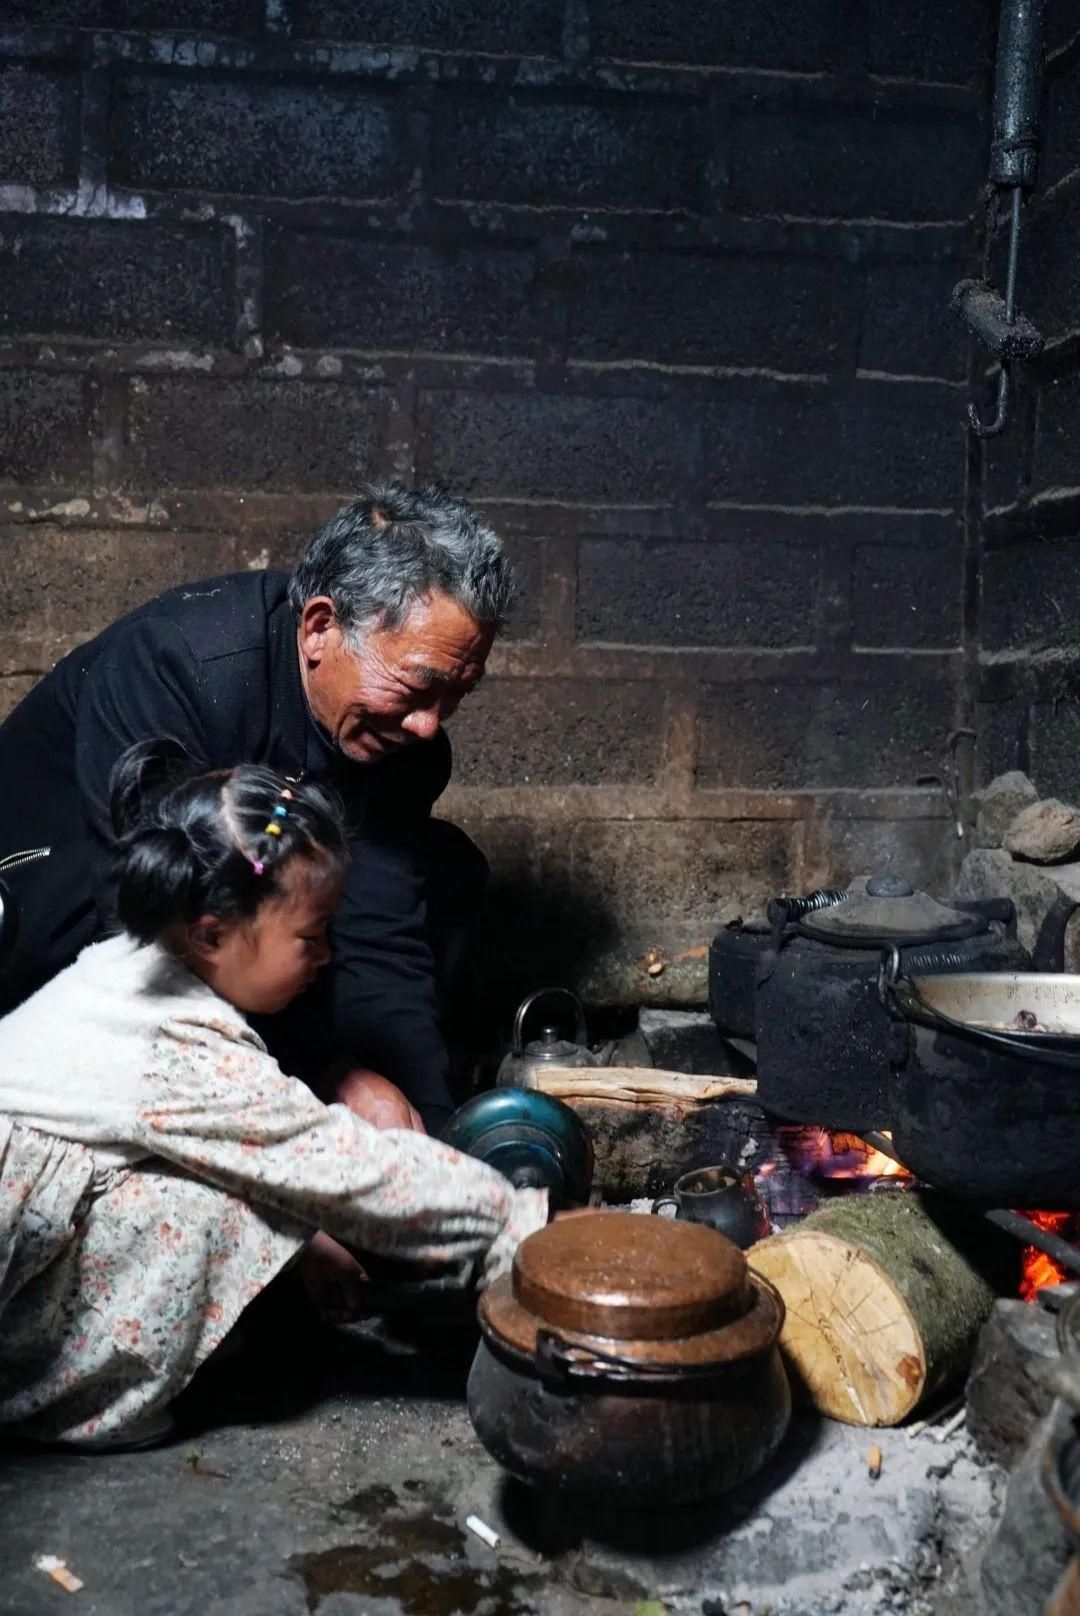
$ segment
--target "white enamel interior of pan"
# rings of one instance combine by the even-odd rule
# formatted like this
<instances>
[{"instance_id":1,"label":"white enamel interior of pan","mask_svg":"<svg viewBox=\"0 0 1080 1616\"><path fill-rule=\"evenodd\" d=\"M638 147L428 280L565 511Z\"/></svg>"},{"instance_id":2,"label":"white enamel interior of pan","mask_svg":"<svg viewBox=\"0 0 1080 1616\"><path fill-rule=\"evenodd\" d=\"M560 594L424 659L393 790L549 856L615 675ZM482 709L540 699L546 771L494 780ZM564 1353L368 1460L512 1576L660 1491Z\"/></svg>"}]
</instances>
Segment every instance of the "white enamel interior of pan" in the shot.
<instances>
[{"instance_id":1,"label":"white enamel interior of pan","mask_svg":"<svg viewBox=\"0 0 1080 1616\"><path fill-rule=\"evenodd\" d=\"M988 973L984 972L919 976L912 979L921 997L934 1009L954 1020L973 1026L1012 1030L1016 1015L1021 1011L1033 1012L1047 1033L1080 1037L1080 976L1050 973Z\"/></svg>"}]
</instances>

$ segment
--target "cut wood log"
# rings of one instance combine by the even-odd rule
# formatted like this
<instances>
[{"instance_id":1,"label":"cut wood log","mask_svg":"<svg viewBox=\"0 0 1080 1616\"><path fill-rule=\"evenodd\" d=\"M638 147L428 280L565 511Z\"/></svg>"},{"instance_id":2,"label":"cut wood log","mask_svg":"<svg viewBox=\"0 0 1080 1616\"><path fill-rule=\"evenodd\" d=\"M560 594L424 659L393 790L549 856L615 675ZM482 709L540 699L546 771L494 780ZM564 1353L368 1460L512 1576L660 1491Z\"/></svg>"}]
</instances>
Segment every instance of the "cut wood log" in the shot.
<instances>
[{"instance_id":1,"label":"cut wood log","mask_svg":"<svg viewBox=\"0 0 1080 1616\"><path fill-rule=\"evenodd\" d=\"M759 1243L748 1252L749 1264L775 1284L785 1302L786 1316L780 1345L794 1388L822 1414L861 1427L898 1424L925 1399L962 1376L968 1370L980 1329L1001 1292L1016 1289L1016 1246L985 1222L928 1191L895 1191L845 1198L813 1214L796 1227Z\"/></svg>"},{"instance_id":2,"label":"cut wood log","mask_svg":"<svg viewBox=\"0 0 1080 1616\"><path fill-rule=\"evenodd\" d=\"M768 1145L769 1129L756 1100L756 1084L751 1080L719 1076L700 1076L647 1068L552 1068L538 1076L539 1088L569 1104L578 1114L592 1137L595 1155L594 1184L606 1201L619 1202L666 1193L682 1172L727 1161L747 1161Z\"/></svg>"},{"instance_id":3,"label":"cut wood log","mask_svg":"<svg viewBox=\"0 0 1080 1616\"><path fill-rule=\"evenodd\" d=\"M591 1099L646 1105L660 1103L689 1107L708 1101L737 1095L755 1097L758 1085L754 1079L689 1074L652 1068L635 1067L581 1068L553 1066L538 1073L537 1085L543 1092L565 1101Z\"/></svg>"}]
</instances>

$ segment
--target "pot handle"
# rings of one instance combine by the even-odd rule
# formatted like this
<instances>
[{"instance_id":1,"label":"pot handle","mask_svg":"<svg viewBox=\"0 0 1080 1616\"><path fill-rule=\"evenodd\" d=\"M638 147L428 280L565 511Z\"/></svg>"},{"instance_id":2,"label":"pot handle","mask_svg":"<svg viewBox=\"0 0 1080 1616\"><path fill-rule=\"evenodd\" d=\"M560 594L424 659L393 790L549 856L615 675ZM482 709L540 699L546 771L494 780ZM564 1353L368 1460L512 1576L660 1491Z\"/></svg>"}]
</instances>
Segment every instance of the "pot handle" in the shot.
<instances>
[{"instance_id":1,"label":"pot handle","mask_svg":"<svg viewBox=\"0 0 1080 1616\"><path fill-rule=\"evenodd\" d=\"M666 1194L655 1199L650 1212L654 1215L660 1215L661 1209L669 1205L675 1207L677 1216L678 1204L677 1198L671 1194Z\"/></svg>"},{"instance_id":2,"label":"pot handle","mask_svg":"<svg viewBox=\"0 0 1080 1616\"><path fill-rule=\"evenodd\" d=\"M1020 1035L1014 1036L958 1021L935 1009L924 999L911 979L900 972L900 951L894 943L883 950L878 972L878 992L882 1005L891 1016L908 1024L916 1024L1006 1053L1013 1057L1075 1071L1080 1070L1080 1046L1075 1051L1058 1048L1039 1047Z\"/></svg>"},{"instance_id":3,"label":"pot handle","mask_svg":"<svg viewBox=\"0 0 1080 1616\"><path fill-rule=\"evenodd\" d=\"M515 1055L523 1054L525 1049L527 1020L539 1002L546 1000L561 1001L563 1008L572 1011L574 1030L573 1042L585 1046L587 1038L584 1008L579 998L570 990L558 987L537 990L520 1003L515 1016L513 1029L512 1050Z\"/></svg>"},{"instance_id":4,"label":"pot handle","mask_svg":"<svg viewBox=\"0 0 1080 1616\"><path fill-rule=\"evenodd\" d=\"M922 998L910 977L901 972L900 950L896 944L890 944L883 948L878 971L878 994L882 1005L892 1017L905 1023L916 1022L939 1031L962 1032L971 1030L943 1015L931 1006Z\"/></svg>"},{"instance_id":5,"label":"pot handle","mask_svg":"<svg viewBox=\"0 0 1080 1616\"><path fill-rule=\"evenodd\" d=\"M564 1390L573 1383L598 1379L613 1380L650 1380L666 1382L715 1377L717 1367L713 1364L703 1366L648 1364L591 1346L587 1347L568 1341L553 1330L541 1329L537 1331L534 1361L539 1378L552 1389Z\"/></svg>"}]
</instances>

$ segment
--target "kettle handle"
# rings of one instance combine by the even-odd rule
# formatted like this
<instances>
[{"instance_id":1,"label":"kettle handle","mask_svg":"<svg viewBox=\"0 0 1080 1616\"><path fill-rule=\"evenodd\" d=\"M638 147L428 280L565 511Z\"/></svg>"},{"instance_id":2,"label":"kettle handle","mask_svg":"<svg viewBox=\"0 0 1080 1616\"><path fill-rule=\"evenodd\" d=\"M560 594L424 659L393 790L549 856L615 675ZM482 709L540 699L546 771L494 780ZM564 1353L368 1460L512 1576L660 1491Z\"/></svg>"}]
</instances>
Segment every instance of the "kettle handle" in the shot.
<instances>
[{"instance_id":1,"label":"kettle handle","mask_svg":"<svg viewBox=\"0 0 1080 1616\"><path fill-rule=\"evenodd\" d=\"M576 995L568 989L556 987L537 990L523 1000L516 1011L513 1028L512 1051L516 1056L524 1053L526 1040L525 1033L526 1023L539 1001L550 999L560 1000L572 1011L574 1018L574 1036L572 1041L583 1046L587 1040L584 1007Z\"/></svg>"}]
</instances>

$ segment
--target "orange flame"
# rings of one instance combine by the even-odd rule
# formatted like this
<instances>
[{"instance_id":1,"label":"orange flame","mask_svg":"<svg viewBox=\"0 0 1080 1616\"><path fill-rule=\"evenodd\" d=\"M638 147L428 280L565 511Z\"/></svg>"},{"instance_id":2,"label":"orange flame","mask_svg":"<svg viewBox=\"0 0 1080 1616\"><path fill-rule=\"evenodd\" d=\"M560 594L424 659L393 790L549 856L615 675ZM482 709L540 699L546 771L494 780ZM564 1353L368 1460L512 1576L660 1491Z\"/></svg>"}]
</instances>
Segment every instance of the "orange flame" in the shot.
<instances>
[{"instance_id":1,"label":"orange flame","mask_svg":"<svg viewBox=\"0 0 1080 1616\"><path fill-rule=\"evenodd\" d=\"M1020 1295L1023 1300L1033 1303L1040 1288L1057 1285L1070 1277L1061 1265L1034 1246L1024 1246L1022 1256L1022 1271ZM1066 1212L1035 1211L1024 1213L1041 1228L1075 1241L1080 1234L1080 1215Z\"/></svg>"},{"instance_id":2,"label":"orange flame","mask_svg":"<svg viewBox=\"0 0 1080 1616\"><path fill-rule=\"evenodd\" d=\"M781 1146L798 1171L829 1179L871 1179L894 1178L910 1183L912 1175L899 1163L869 1145L856 1134L840 1131L830 1131L818 1126L784 1125L777 1130Z\"/></svg>"}]
</instances>

